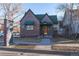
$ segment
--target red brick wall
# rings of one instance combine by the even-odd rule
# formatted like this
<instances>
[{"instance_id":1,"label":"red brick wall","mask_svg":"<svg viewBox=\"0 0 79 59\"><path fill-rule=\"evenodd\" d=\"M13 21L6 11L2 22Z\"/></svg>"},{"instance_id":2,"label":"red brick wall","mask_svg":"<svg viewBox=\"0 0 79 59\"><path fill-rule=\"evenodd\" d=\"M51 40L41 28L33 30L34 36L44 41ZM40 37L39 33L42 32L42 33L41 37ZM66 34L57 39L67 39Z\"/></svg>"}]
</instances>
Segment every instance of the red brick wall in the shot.
<instances>
[{"instance_id":1,"label":"red brick wall","mask_svg":"<svg viewBox=\"0 0 79 59\"><path fill-rule=\"evenodd\" d=\"M28 11L24 16L21 21L20 24L20 29L21 27L20 31L21 37L28 37L35 36L39 36L40 34L40 22L39 21L34 15L31 11ZM26 28L24 28L24 24L26 20L27 22L27 20L31 20L34 21L34 30L26 30Z\"/></svg>"}]
</instances>

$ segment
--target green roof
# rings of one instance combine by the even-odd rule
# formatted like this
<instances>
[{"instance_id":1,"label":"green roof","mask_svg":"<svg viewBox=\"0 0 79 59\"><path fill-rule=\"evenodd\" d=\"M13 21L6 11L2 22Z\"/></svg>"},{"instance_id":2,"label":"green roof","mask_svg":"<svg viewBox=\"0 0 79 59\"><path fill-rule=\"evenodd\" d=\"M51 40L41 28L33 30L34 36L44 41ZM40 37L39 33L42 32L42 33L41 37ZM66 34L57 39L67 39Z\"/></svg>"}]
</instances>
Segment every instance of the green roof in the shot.
<instances>
[{"instance_id":1,"label":"green roof","mask_svg":"<svg viewBox=\"0 0 79 59\"><path fill-rule=\"evenodd\" d=\"M48 15L52 21L54 25L55 24L58 24L57 17L56 15L51 15L53 16ZM39 19L40 23L41 21L45 15L46 14L37 14L39 15L34 15Z\"/></svg>"},{"instance_id":2,"label":"green roof","mask_svg":"<svg viewBox=\"0 0 79 59\"><path fill-rule=\"evenodd\" d=\"M29 9L27 12L27 13L25 13L24 17L21 19L23 19L29 11L39 20L42 25L41 21L43 20L43 19L45 15L48 15L48 16L51 20L53 25L54 24L58 24L57 15L49 15L47 13L45 14L35 14ZM34 22L32 21L29 21L25 22L25 24L34 24Z\"/></svg>"},{"instance_id":3,"label":"green roof","mask_svg":"<svg viewBox=\"0 0 79 59\"><path fill-rule=\"evenodd\" d=\"M25 22L25 25L33 25L34 23L34 21L29 20Z\"/></svg>"},{"instance_id":4,"label":"green roof","mask_svg":"<svg viewBox=\"0 0 79 59\"><path fill-rule=\"evenodd\" d=\"M38 14L40 15L35 15L39 20L40 22L42 20L45 14Z\"/></svg>"},{"instance_id":5,"label":"green roof","mask_svg":"<svg viewBox=\"0 0 79 59\"><path fill-rule=\"evenodd\" d=\"M53 23L54 24L58 24L57 16L55 15L51 16L49 16L51 19Z\"/></svg>"}]
</instances>

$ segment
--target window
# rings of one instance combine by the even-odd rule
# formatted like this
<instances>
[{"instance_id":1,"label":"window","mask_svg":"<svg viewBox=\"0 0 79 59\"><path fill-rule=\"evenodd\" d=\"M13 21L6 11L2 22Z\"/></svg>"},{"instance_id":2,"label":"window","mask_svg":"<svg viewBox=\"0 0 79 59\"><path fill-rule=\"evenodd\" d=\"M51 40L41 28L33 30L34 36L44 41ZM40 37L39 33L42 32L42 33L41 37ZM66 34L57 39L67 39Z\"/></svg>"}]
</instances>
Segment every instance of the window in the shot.
<instances>
[{"instance_id":1,"label":"window","mask_svg":"<svg viewBox=\"0 0 79 59\"><path fill-rule=\"evenodd\" d=\"M26 30L33 30L34 26L32 25L26 25Z\"/></svg>"}]
</instances>

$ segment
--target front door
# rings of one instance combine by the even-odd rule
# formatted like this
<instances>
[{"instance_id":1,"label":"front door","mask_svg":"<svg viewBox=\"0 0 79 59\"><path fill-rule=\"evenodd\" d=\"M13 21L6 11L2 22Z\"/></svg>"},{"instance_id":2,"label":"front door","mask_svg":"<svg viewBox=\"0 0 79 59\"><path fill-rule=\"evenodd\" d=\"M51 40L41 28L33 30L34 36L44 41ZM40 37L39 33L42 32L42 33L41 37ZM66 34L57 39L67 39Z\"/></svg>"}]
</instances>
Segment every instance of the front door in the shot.
<instances>
[{"instance_id":1,"label":"front door","mask_svg":"<svg viewBox=\"0 0 79 59\"><path fill-rule=\"evenodd\" d=\"M48 26L43 26L42 30L43 28L43 35L47 35L48 33Z\"/></svg>"}]
</instances>

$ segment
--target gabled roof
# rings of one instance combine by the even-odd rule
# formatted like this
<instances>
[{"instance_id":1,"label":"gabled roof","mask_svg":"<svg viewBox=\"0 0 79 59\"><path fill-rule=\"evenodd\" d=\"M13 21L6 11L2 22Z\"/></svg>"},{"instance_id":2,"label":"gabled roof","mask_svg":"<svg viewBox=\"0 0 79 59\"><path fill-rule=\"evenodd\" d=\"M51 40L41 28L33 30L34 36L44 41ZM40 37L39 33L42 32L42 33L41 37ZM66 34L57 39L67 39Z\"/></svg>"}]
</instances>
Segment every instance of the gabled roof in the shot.
<instances>
[{"instance_id":1,"label":"gabled roof","mask_svg":"<svg viewBox=\"0 0 79 59\"><path fill-rule=\"evenodd\" d=\"M57 16L55 15L49 16L51 19L53 23L54 24L58 24Z\"/></svg>"},{"instance_id":2,"label":"gabled roof","mask_svg":"<svg viewBox=\"0 0 79 59\"><path fill-rule=\"evenodd\" d=\"M33 13L31 9L30 9L26 12L25 13L21 20L19 21L21 22L23 18L27 15L28 12L30 12L38 19L34 13Z\"/></svg>"},{"instance_id":3,"label":"gabled roof","mask_svg":"<svg viewBox=\"0 0 79 59\"><path fill-rule=\"evenodd\" d=\"M38 14L36 15L35 15L39 20L40 22L42 20L45 15L46 14Z\"/></svg>"},{"instance_id":4,"label":"gabled roof","mask_svg":"<svg viewBox=\"0 0 79 59\"><path fill-rule=\"evenodd\" d=\"M51 20L52 20L53 24L58 24L57 16L55 15L50 15L52 16L48 15ZM45 14L37 14L36 16L40 21L44 18Z\"/></svg>"},{"instance_id":5,"label":"gabled roof","mask_svg":"<svg viewBox=\"0 0 79 59\"><path fill-rule=\"evenodd\" d=\"M46 13L42 19L41 21L42 25L44 23L50 24L54 24L53 23L50 18L48 14Z\"/></svg>"},{"instance_id":6,"label":"gabled roof","mask_svg":"<svg viewBox=\"0 0 79 59\"><path fill-rule=\"evenodd\" d=\"M30 8L25 14L21 20L24 18L29 11L33 13L32 14L41 22L42 20L45 16L46 15L52 20L53 24L58 24L57 17L57 15L48 15L47 13L45 14L37 14L35 15L31 10Z\"/></svg>"}]
</instances>

